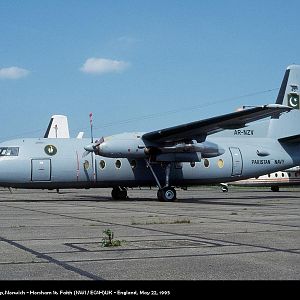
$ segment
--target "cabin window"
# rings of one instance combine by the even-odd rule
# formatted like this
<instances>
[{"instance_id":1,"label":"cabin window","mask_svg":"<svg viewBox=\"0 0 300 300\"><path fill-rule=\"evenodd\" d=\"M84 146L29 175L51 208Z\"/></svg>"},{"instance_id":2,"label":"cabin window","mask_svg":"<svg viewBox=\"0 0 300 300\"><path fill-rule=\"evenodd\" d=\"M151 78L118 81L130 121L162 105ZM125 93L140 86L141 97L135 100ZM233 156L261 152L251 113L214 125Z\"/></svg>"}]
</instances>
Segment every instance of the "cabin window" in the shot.
<instances>
[{"instance_id":1,"label":"cabin window","mask_svg":"<svg viewBox=\"0 0 300 300\"><path fill-rule=\"evenodd\" d=\"M278 175L279 174L275 173L275 177L278 177Z\"/></svg>"},{"instance_id":2,"label":"cabin window","mask_svg":"<svg viewBox=\"0 0 300 300\"><path fill-rule=\"evenodd\" d=\"M100 160L99 165L100 169L104 169L106 165L105 161L104 160Z\"/></svg>"},{"instance_id":3,"label":"cabin window","mask_svg":"<svg viewBox=\"0 0 300 300\"><path fill-rule=\"evenodd\" d=\"M282 177L284 177L284 173L282 173Z\"/></svg>"},{"instance_id":4,"label":"cabin window","mask_svg":"<svg viewBox=\"0 0 300 300\"><path fill-rule=\"evenodd\" d=\"M137 165L137 164L136 160L131 160L130 164L132 169L135 169Z\"/></svg>"},{"instance_id":5,"label":"cabin window","mask_svg":"<svg viewBox=\"0 0 300 300\"><path fill-rule=\"evenodd\" d=\"M271 175L269 173L268 175L269 179Z\"/></svg>"},{"instance_id":6,"label":"cabin window","mask_svg":"<svg viewBox=\"0 0 300 300\"><path fill-rule=\"evenodd\" d=\"M190 165L193 169L195 167L196 163L194 162L190 162Z\"/></svg>"},{"instance_id":7,"label":"cabin window","mask_svg":"<svg viewBox=\"0 0 300 300\"><path fill-rule=\"evenodd\" d=\"M210 163L209 164L209 160L208 159L204 159L204 164L205 168L208 168Z\"/></svg>"},{"instance_id":8,"label":"cabin window","mask_svg":"<svg viewBox=\"0 0 300 300\"><path fill-rule=\"evenodd\" d=\"M223 168L224 166L224 161L221 159L219 159L218 162L218 166L219 168Z\"/></svg>"},{"instance_id":9,"label":"cabin window","mask_svg":"<svg viewBox=\"0 0 300 300\"><path fill-rule=\"evenodd\" d=\"M288 177L291 177L291 173L288 173Z\"/></svg>"},{"instance_id":10,"label":"cabin window","mask_svg":"<svg viewBox=\"0 0 300 300\"><path fill-rule=\"evenodd\" d=\"M19 147L1 147L0 150L0 156L18 156L19 152Z\"/></svg>"},{"instance_id":11,"label":"cabin window","mask_svg":"<svg viewBox=\"0 0 300 300\"><path fill-rule=\"evenodd\" d=\"M120 160L116 160L115 165L117 169L120 169L121 167L121 161Z\"/></svg>"}]
</instances>

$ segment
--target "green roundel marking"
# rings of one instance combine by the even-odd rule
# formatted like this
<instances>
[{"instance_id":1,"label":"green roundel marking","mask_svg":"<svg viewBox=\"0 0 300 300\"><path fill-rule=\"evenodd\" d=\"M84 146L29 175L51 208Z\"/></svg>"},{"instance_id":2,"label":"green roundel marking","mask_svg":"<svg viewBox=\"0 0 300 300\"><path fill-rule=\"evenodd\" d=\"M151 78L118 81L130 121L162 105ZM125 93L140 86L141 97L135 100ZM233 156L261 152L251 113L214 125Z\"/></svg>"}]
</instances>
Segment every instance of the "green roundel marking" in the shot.
<instances>
[{"instance_id":1,"label":"green roundel marking","mask_svg":"<svg viewBox=\"0 0 300 300\"><path fill-rule=\"evenodd\" d=\"M57 148L55 146L51 145L46 145L44 149L45 153L51 156L55 155L57 152Z\"/></svg>"}]
</instances>

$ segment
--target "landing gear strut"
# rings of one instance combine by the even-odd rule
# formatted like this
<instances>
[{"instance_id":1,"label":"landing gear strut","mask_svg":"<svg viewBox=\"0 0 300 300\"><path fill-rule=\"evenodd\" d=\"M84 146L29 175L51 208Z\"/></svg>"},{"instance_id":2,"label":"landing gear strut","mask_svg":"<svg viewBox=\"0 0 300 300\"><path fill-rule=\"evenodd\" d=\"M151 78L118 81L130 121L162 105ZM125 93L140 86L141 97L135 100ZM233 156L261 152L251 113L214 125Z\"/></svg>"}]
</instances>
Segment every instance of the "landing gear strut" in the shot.
<instances>
[{"instance_id":1,"label":"landing gear strut","mask_svg":"<svg viewBox=\"0 0 300 300\"><path fill-rule=\"evenodd\" d=\"M127 194L127 190L125 188L119 187L114 187L111 193L111 195L113 199L113 200L117 200L126 199L128 198Z\"/></svg>"},{"instance_id":2,"label":"landing gear strut","mask_svg":"<svg viewBox=\"0 0 300 300\"><path fill-rule=\"evenodd\" d=\"M165 185L163 188L161 185L151 165L147 159L146 162L146 163L150 170L156 182L159 189L157 193L157 197L159 201L174 201L176 198L176 190L172 187L169 184L169 180L171 167L171 163L168 163L166 169Z\"/></svg>"}]
</instances>

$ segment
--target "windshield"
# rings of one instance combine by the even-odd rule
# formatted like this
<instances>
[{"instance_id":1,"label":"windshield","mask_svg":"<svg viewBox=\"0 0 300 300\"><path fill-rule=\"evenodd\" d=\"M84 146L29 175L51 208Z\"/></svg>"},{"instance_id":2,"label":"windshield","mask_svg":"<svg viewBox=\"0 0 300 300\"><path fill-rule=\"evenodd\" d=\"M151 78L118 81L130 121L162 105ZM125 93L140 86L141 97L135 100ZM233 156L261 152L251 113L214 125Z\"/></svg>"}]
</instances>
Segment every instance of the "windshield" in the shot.
<instances>
[{"instance_id":1,"label":"windshield","mask_svg":"<svg viewBox=\"0 0 300 300\"><path fill-rule=\"evenodd\" d=\"M0 156L18 156L19 152L19 147L0 147Z\"/></svg>"}]
</instances>

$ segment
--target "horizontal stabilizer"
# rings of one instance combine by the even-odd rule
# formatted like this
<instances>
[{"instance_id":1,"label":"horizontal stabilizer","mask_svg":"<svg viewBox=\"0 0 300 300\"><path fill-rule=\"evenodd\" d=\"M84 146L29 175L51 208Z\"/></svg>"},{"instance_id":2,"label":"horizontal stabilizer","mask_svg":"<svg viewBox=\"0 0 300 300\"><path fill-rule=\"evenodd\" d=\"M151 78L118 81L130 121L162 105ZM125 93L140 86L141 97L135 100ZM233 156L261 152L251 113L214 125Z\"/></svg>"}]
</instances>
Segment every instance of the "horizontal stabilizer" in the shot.
<instances>
[{"instance_id":1,"label":"horizontal stabilizer","mask_svg":"<svg viewBox=\"0 0 300 300\"><path fill-rule=\"evenodd\" d=\"M278 139L279 142L282 143L289 143L287 144L296 143L300 143L300 134L296 135L291 136Z\"/></svg>"}]
</instances>

